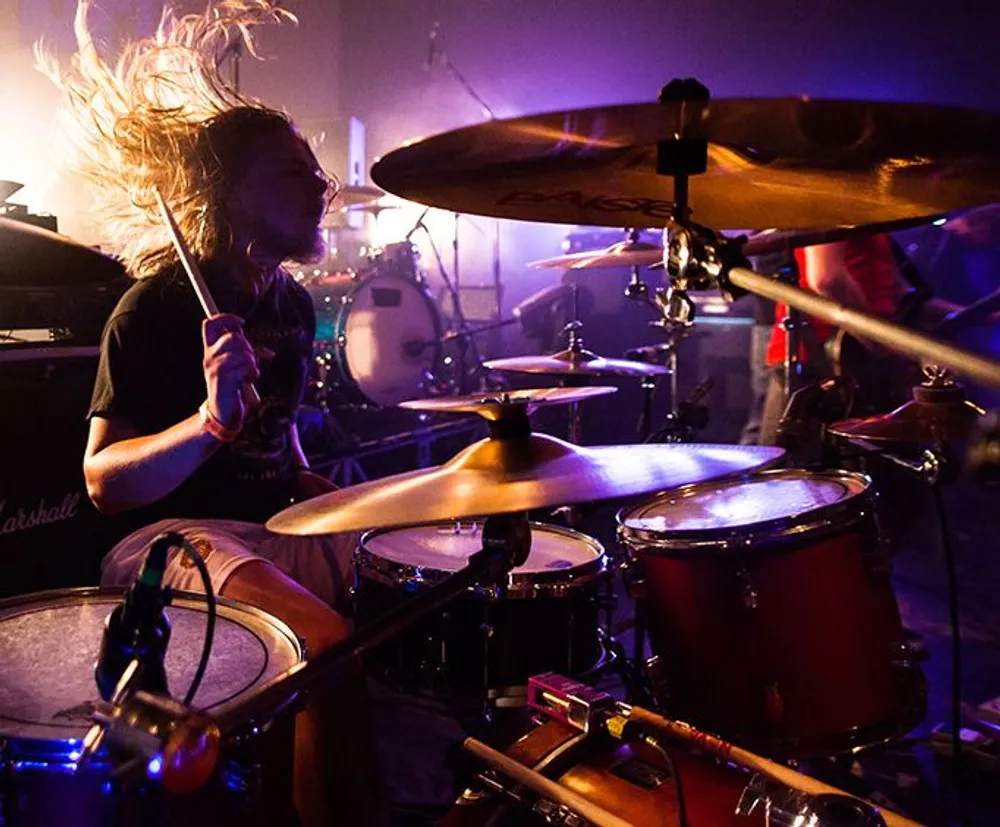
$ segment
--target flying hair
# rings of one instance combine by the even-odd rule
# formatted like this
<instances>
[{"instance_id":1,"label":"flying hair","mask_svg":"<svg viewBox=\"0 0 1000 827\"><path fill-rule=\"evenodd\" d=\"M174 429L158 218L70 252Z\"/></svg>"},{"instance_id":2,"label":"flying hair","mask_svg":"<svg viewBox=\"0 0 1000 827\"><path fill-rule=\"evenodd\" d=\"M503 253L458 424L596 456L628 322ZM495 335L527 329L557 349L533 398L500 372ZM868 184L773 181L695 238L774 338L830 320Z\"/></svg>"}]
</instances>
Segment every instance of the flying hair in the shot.
<instances>
[{"instance_id":1,"label":"flying hair","mask_svg":"<svg viewBox=\"0 0 1000 827\"><path fill-rule=\"evenodd\" d=\"M136 279L148 276L178 259L158 211L154 190L161 190L193 255L202 260L210 259L232 241L223 206L227 175L240 168L242 147L251 131L291 127L287 116L236 90L223 76L222 65L234 49L242 47L256 58L253 28L266 23L297 22L294 16L270 0L216 0L200 14L177 15L165 6L155 34L129 43L113 65L102 57L87 22L92 0L79 0L74 23L77 49L64 69L41 42L35 45L36 66L64 92L62 127L70 154L69 166L92 185L96 211L110 244Z\"/></svg>"}]
</instances>

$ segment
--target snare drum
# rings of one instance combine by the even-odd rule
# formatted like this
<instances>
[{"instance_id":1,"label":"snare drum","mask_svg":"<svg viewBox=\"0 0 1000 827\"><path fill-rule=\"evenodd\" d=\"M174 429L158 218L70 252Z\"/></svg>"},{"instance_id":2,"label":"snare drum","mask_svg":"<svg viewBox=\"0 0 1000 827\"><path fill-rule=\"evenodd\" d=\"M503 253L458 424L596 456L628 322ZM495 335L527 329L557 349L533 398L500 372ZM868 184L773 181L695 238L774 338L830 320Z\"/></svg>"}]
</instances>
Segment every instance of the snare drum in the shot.
<instances>
[{"instance_id":1,"label":"snare drum","mask_svg":"<svg viewBox=\"0 0 1000 827\"><path fill-rule=\"evenodd\" d=\"M901 698L899 687L910 682L914 664L898 662L903 652L903 633L889 577L889 562L880 545L869 478L859 474L837 471L775 470L742 480L705 483L678 489L618 514L619 536L630 550L644 584L639 608L647 620L651 646L661 660L666 684L664 703L670 714L737 742L780 755L837 752L880 741L896 734L913 699Z\"/></svg>"},{"instance_id":2,"label":"snare drum","mask_svg":"<svg viewBox=\"0 0 1000 827\"><path fill-rule=\"evenodd\" d=\"M425 386L437 367L441 355L442 319L430 293L421 281L377 271L370 275L345 279L320 293L312 290L317 312L317 349L322 376L329 396L341 396L349 403L391 406L408 399L426 396Z\"/></svg>"},{"instance_id":3,"label":"snare drum","mask_svg":"<svg viewBox=\"0 0 1000 827\"><path fill-rule=\"evenodd\" d=\"M509 573L505 585L474 589L371 653L367 663L374 676L401 688L421 690L458 699L487 699L499 706L523 705L528 677L548 670L579 676L601 662L603 652L598 623L600 589L609 563L603 548L596 540L566 528L531 523L532 539L528 562ZM356 558L356 615L362 624L385 612L410 595L439 582L464 566L471 555L482 548L482 523L441 524L370 532L362 536Z\"/></svg>"},{"instance_id":4,"label":"snare drum","mask_svg":"<svg viewBox=\"0 0 1000 827\"><path fill-rule=\"evenodd\" d=\"M665 746L666 756L643 743L623 744L593 734L588 736L552 720L529 732L506 751L508 756L554 780L608 812L637 827L765 827L764 807L758 807L749 816L735 812L751 776L737 769L681 749ZM468 790L460 797L441 823L442 827L541 827L548 824L590 824L560 813L558 804L536 797L502 778L493 778L490 791Z\"/></svg>"},{"instance_id":5,"label":"snare drum","mask_svg":"<svg viewBox=\"0 0 1000 827\"><path fill-rule=\"evenodd\" d=\"M99 695L93 674L106 616L121 602L124 590L103 588L43 592L0 602L0 824L21 827L119 827L247 823L257 825L287 823L291 813L291 779L294 728L292 715L279 708L270 720L258 720L254 729L225 744L222 764L205 790L192 797L171 797L156 788L140 793L112 790L109 760L103 751L84 767L76 767L82 740L91 723L90 716ZM214 714L233 707L244 695L302 660L302 649L290 629L272 616L247 605L219 599L211 658L192 705ZM165 661L169 689L176 698L185 696L201 656L206 622L205 598L177 593L166 611L173 630Z\"/></svg>"}]
</instances>

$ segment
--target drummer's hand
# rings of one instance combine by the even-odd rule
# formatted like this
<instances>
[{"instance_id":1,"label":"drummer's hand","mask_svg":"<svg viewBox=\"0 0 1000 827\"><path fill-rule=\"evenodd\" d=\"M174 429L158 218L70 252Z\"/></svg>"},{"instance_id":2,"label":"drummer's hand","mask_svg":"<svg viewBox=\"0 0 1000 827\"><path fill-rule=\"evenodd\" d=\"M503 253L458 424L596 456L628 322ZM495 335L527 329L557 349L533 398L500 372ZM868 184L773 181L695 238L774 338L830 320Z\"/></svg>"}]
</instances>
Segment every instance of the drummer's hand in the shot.
<instances>
[{"instance_id":1,"label":"drummer's hand","mask_svg":"<svg viewBox=\"0 0 1000 827\"><path fill-rule=\"evenodd\" d=\"M245 383L255 381L259 376L257 361L252 347L242 332L242 319L232 314L218 314L205 320L202 326L204 351L203 368L208 394L208 406L214 417L228 428L237 429L242 425L246 410L241 394L241 388Z\"/></svg>"},{"instance_id":2,"label":"drummer's hand","mask_svg":"<svg viewBox=\"0 0 1000 827\"><path fill-rule=\"evenodd\" d=\"M295 502L301 502L339 489L327 478L303 468L298 470L293 484L292 497Z\"/></svg>"}]
</instances>

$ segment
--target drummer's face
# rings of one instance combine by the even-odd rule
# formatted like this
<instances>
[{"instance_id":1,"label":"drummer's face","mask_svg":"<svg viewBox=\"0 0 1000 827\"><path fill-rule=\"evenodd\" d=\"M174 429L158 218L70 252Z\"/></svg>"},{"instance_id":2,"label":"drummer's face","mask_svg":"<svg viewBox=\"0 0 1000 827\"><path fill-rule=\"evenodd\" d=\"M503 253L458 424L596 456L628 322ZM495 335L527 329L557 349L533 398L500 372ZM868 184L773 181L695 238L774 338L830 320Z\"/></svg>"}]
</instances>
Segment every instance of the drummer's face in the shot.
<instances>
[{"instance_id":1,"label":"drummer's face","mask_svg":"<svg viewBox=\"0 0 1000 827\"><path fill-rule=\"evenodd\" d=\"M257 254L281 260L293 258L305 261L319 254L322 248L319 226L326 209L328 184L311 149L293 128L278 127L261 133L255 138L251 159L241 177L231 189L228 200L230 219L236 238L248 240Z\"/></svg>"}]
</instances>

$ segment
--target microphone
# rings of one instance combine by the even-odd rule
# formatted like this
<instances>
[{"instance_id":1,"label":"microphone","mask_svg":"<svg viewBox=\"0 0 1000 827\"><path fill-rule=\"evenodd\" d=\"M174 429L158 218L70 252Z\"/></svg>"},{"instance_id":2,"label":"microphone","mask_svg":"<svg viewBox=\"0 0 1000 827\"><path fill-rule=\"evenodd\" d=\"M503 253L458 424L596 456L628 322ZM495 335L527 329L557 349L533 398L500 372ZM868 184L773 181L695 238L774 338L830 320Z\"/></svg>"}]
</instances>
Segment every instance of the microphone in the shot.
<instances>
[{"instance_id":1,"label":"microphone","mask_svg":"<svg viewBox=\"0 0 1000 827\"><path fill-rule=\"evenodd\" d=\"M107 617L98 658L95 667L95 677L102 699L110 701L117 685L132 660L140 662L141 670L135 689L155 693L168 694L164 658L170 635L170 624L163 610L170 600L169 589L161 588L168 551L173 547L182 545L183 537L173 531L158 536L151 545L139 574L120 604Z\"/></svg>"},{"instance_id":2,"label":"microphone","mask_svg":"<svg viewBox=\"0 0 1000 827\"><path fill-rule=\"evenodd\" d=\"M424 71L428 71L432 68L437 52L437 43L436 45L437 32L440 25L440 21L435 21L432 26L430 31L427 56L424 65Z\"/></svg>"}]
</instances>

